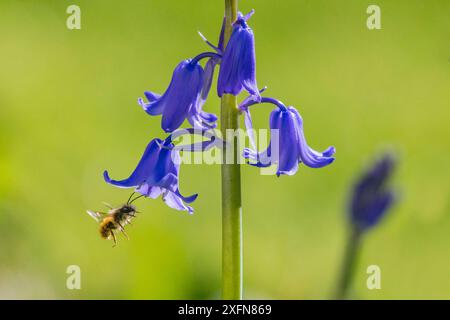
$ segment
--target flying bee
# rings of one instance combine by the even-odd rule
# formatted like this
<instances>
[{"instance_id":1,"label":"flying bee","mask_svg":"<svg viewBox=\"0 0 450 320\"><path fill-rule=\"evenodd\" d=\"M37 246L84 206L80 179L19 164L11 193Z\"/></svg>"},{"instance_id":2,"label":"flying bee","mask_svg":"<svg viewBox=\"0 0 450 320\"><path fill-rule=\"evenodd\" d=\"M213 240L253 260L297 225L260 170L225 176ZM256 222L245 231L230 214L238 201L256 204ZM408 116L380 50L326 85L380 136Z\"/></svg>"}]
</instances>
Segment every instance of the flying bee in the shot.
<instances>
[{"instance_id":1,"label":"flying bee","mask_svg":"<svg viewBox=\"0 0 450 320\"><path fill-rule=\"evenodd\" d=\"M115 208L105 203L105 204L109 209L108 213L87 210L87 213L93 218L100 224L99 233L100 231L100 236L104 239L112 239L114 243L113 247L117 245L116 231L118 230L124 234L124 235L128 240L128 236L125 231L124 228L127 224L131 224L131 219L135 217L138 212L136 207L131 203L143 196L141 195L136 197L132 200L133 192L126 203L119 207Z\"/></svg>"}]
</instances>

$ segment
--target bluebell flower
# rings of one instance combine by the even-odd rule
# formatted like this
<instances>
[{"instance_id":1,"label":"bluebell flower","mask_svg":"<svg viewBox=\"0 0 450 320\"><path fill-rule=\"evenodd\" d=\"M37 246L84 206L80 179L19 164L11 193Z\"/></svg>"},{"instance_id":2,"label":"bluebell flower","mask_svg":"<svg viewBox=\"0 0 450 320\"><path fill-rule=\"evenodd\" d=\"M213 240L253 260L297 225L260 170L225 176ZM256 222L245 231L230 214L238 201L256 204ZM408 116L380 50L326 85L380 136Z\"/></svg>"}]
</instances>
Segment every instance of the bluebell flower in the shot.
<instances>
[{"instance_id":1,"label":"bluebell flower","mask_svg":"<svg viewBox=\"0 0 450 320\"><path fill-rule=\"evenodd\" d=\"M220 98L224 94L238 95L244 88L252 95L259 97L259 93L257 85L256 76L255 39L252 29L247 25L247 21L252 15L253 11L244 17L240 11L237 19L233 24L233 28L231 36L224 50L218 80L218 94Z\"/></svg>"},{"instance_id":2,"label":"bluebell flower","mask_svg":"<svg viewBox=\"0 0 450 320\"><path fill-rule=\"evenodd\" d=\"M203 111L202 108L209 91L210 84L205 86L205 82L211 81L212 77L212 71L208 67L208 74L206 80L204 71L198 60L208 57L216 60L220 56L215 53L206 52L192 59L182 61L175 69L169 86L162 96L152 92L144 92L149 103L145 103L141 98L137 101L149 115L162 115L162 120L161 124L162 128L165 132L172 132L180 127L186 118L194 128L208 129L216 127L217 116Z\"/></svg>"},{"instance_id":3,"label":"bluebell flower","mask_svg":"<svg viewBox=\"0 0 450 320\"><path fill-rule=\"evenodd\" d=\"M259 167L267 167L274 164L278 165L276 176L283 174L288 175L292 175L297 172L299 163L303 163L307 166L313 168L320 168L331 164L334 160L335 147L330 147L322 152L318 152L309 147L306 141L303 130L303 121L297 110L293 107L287 107L281 102L273 98L263 97L259 101L253 97L249 97L240 105L240 109L245 112L245 122L250 138L253 149L248 148L244 149L243 156L250 160L249 164ZM249 107L258 103L271 103L277 107L271 112L269 124L272 133L278 133L278 139L274 142L272 136L268 147L265 151L258 153L255 146L253 135L253 131ZM274 155L273 150L278 150Z\"/></svg>"},{"instance_id":4,"label":"bluebell flower","mask_svg":"<svg viewBox=\"0 0 450 320\"><path fill-rule=\"evenodd\" d=\"M192 214L193 210L191 206L185 205L193 202L197 198L197 194L186 197L182 195L179 190L179 151L174 149L174 144L170 141L165 141L158 139L153 139L147 146L141 159L132 174L126 179L117 181L110 179L108 172L104 171L104 178L106 182L115 186L123 188L135 188L135 191L143 195L154 199L161 195L164 202L170 207L179 210L185 210Z\"/></svg>"},{"instance_id":5,"label":"bluebell flower","mask_svg":"<svg viewBox=\"0 0 450 320\"><path fill-rule=\"evenodd\" d=\"M208 131L190 128L176 131L164 140L158 139L153 139L147 146L141 159L132 174L126 179L117 181L110 179L108 172L104 170L104 179L108 183L121 188L135 188L135 191L143 195L154 199L161 195L164 202L170 207L179 210L185 210L192 214L193 208L187 205L191 203L197 198L197 194L186 197L180 194L179 187L180 151L206 151L213 147L222 147L224 142L212 133ZM196 134L208 139L204 141L188 145L175 145L171 141L185 134Z\"/></svg>"},{"instance_id":6,"label":"bluebell flower","mask_svg":"<svg viewBox=\"0 0 450 320\"><path fill-rule=\"evenodd\" d=\"M353 188L350 205L350 217L352 225L359 231L363 231L375 226L385 214L392 205L395 199L394 192L387 187L387 182L393 173L395 166L395 161L392 155L387 153L363 174Z\"/></svg>"}]
</instances>

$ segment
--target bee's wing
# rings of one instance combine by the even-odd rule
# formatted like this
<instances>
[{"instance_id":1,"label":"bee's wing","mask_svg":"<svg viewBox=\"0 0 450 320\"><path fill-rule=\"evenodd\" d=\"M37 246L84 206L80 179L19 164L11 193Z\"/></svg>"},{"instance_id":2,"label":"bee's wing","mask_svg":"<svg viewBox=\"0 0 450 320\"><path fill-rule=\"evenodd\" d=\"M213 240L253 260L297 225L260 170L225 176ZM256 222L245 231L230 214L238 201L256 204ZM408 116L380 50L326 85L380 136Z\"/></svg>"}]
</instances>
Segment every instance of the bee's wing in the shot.
<instances>
[{"instance_id":1,"label":"bee's wing","mask_svg":"<svg viewBox=\"0 0 450 320\"><path fill-rule=\"evenodd\" d=\"M101 222L103 218L101 213L92 211L90 210L85 211L93 218L98 222Z\"/></svg>"},{"instance_id":2,"label":"bee's wing","mask_svg":"<svg viewBox=\"0 0 450 320\"><path fill-rule=\"evenodd\" d=\"M114 209L114 207L108 203L107 202L103 202L103 203L106 207L110 209Z\"/></svg>"}]
</instances>

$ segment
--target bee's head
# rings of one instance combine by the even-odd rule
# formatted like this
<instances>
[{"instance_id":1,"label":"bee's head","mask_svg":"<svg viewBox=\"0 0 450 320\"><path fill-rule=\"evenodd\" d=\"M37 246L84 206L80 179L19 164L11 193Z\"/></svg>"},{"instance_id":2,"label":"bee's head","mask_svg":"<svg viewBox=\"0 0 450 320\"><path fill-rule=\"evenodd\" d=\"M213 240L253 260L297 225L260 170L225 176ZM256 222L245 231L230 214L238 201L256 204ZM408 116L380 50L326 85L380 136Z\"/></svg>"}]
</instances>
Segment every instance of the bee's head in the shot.
<instances>
[{"instance_id":1,"label":"bee's head","mask_svg":"<svg viewBox=\"0 0 450 320\"><path fill-rule=\"evenodd\" d=\"M133 199L133 194L134 196L135 192L133 192L128 199L128 201L122 206L121 211L121 212L126 214L133 215L138 212L136 209L136 208L132 203L136 200L144 196L143 194L142 194L138 196Z\"/></svg>"},{"instance_id":2,"label":"bee's head","mask_svg":"<svg viewBox=\"0 0 450 320\"><path fill-rule=\"evenodd\" d=\"M126 204L122 206L121 211L123 213L128 214L132 214L136 212L136 207L134 205L130 204Z\"/></svg>"}]
</instances>

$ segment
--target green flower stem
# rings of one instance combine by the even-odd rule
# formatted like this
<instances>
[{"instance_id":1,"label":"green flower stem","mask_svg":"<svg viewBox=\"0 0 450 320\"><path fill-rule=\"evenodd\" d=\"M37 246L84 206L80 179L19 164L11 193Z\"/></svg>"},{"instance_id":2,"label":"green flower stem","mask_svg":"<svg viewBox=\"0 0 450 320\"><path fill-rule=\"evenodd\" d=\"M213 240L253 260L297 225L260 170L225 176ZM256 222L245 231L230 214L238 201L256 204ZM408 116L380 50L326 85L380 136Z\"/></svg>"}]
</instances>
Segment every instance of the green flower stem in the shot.
<instances>
[{"instance_id":1,"label":"green flower stem","mask_svg":"<svg viewBox=\"0 0 450 320\"><path fill-rule=\"evenodd\" d=\"M241 197L241 187L240 164L238 160L240 156L238 146L237 139L234 134L228 141L227 130L235 130L239 128L239 113L237 105L237 99L234 95L225 94L221 100L221 127L223 138L230 144L223 149L223 163L221 167L222 177L222 275L223 287L222 298L228 300L242 300L242 220ZM236 20L237 16L237 0L225 0L225 15L226 21L224 37L224 45L225 47L231 35L232 27L232 22ZM232 161L226 159L226 155L232 152ZM231 147L234 150L227 150Z\"/></svg>"},{"instance_id":2,"label":"green flower stem","mask_svg":"<svg viewBox=\"0 0 450 320\"><path fill-rule=\"evenodd\" d=\"M348 298L348 293L352 280L357 265L358 257L361 245L361 233L357 230L352 230L348 238L345 251L340 277L337 288L335 299L339 300L343 300Z\"/></svg>"}]
</instances>

